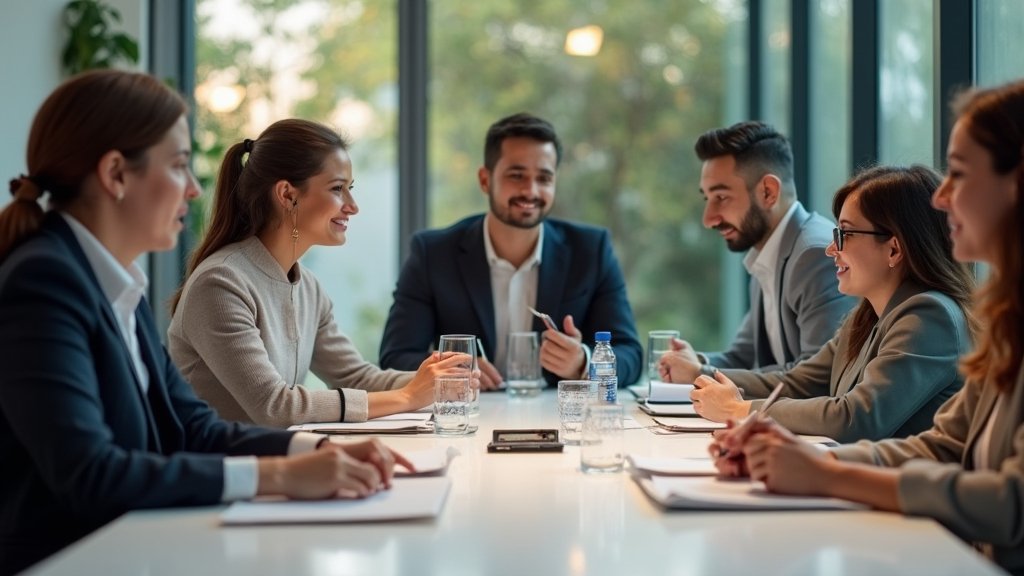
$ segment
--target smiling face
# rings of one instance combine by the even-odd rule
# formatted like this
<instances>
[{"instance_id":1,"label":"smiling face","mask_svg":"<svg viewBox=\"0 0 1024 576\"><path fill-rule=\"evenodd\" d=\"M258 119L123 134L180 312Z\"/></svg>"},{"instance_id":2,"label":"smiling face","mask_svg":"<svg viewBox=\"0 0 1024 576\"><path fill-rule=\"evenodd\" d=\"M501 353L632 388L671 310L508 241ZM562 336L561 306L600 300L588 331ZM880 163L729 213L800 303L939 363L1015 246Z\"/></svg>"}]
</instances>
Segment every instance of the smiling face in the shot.
<instances>
[{"instance_id":1,"label":"smiling face","mask_svg":"<svg viewBox=\"0 0 1024 576\"><path fill-rule=\"evenodd\" d=\"M709 159L703 163L701 175L701 190L705 203L702 221L705 227L717 230L726 242L729 250L736 252L745 251L765 240L771 231L768 211L754 200L743 177L736 169L736 162L734 156L721 156Z\"/></svg>"},{"instance_id":2,"label":"smiling face","mask_svg":"<svg viewBox=\"0 0 1024 576\"><path fill-rule=\"evenodd\" d=\"M339 149L326 157L321 171L307 181L304 192L299 198L297 209L297 226L299 230L299 239L307 245L340 246L346 242L346 235L350 217L358 213L358 207L352 195L353 185L352 168L350 158L346 151ZM285 221L290 231L290 217Z\"/></svg>"},{"instance_id":3,"label":"smiling face","mask_svg":"<svg viewBox=\"0 0 1024 576\"><path fill-rule=\"evenodd\" d=\"M140 254L144 252L169 250L176 245L188 211L188 202L199 195L198 184L190 170L191 141L186 117L182 116L159 142L146 151L145 164L138 169L125 170L123 201L117 205L122 215L123 225L133 240L132 252Z\"/></svg>"},{"instance_id":4,"label":"smiling face","mask_svg":"<svg viewBox=\"0 0 1024 576\"><path fill-rule=\"evenodd\" d=\"M491 213L501 222L511 227L527 229L538 226L550 212L553 206L555 194L557 156L555 146L551 143L520 137L512 137L502 141L501 154L492 172L482 167L478 174L480 187L488 197Z\"/></svg>"},{"instance_id":5,"label":"smiling face","mask_svg":"<svg viewBox=\"0 0 1024 576\"><path fill-rule=\"evenodd\" d=\"M833 258L837 267L838 289L843 294L886 302L901 280L898 262L893 256L894 239L890 237L851 233L845 237L843 251L838 251L834 242L829 244L826 249L826 255ZM859 204L859 195L855 192L849 196L843 205L839 216L838 227L843 230L881 231L862 214ZM895 266L890 268L890 262Z\"/></svg>"},{"instance_id":6,"label":"smiling face","mask_svg":"<svg viewBox=\"0 0 1024 576\"><path fill-rule=\"evenodd\" d=\"M1006 214L1012 213L1017 193L1016 170L1002 176L994 170L992 154L971 137L966 119L961 119L953 126L947 151L948 171L943 181L933 196L932 205L948 214L954 257L961 262L980 261L995 263L997 246Z\"/></svg>"}]
</instances>

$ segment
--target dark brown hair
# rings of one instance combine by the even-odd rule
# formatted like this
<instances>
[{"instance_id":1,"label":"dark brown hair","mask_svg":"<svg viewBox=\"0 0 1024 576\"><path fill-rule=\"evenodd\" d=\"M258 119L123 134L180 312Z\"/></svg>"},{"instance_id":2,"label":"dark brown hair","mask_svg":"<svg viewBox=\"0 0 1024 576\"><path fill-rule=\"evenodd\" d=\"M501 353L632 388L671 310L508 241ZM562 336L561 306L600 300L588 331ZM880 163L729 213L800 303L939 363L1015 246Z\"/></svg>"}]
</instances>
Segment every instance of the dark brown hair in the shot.
<instances>
[{"instance_id":1,"label":"dark brown hair","mask_svg":"<svg viewBox=\"0 0 1024 576\"><path fill-rule=\"evenodd\" d=\"M560 162L563 150L562 145L553 126L545 120L525 112L521 112L501 119L490 126L485 138L484 164L487 170L492 172L501 156L503 140L516 137L532 139L542 143L552 143L556 153L556 168Z\"/></svg>"},{"instance_id":2,"label":"dark brown hair","mask_svg":"<svg viewBox=\"0 0 1024 576\"><path fill-rule=\"evenodd\" d=\"M321 172L327 156L339 150L347 150L350 144L332 129L319 123L298 119L287 119L276 122L265 129L256 140L245 140L230 147L221 165L215 192L212 214L205 237L193 253L190 260L186 280L205 259L227 245L244 240L277 223L277 219L272 192L274 185L283 180L304 192L309 179ZM181 296L184 281L170 303L172 314Z\"/></svg>"},{"instance_id":3,"label":"dark brown hair","mask_svg":"<svg viewBox=\"0 0 1024 576\"><path fill-rule=\"evenodd\" d=\"M1003 391L1013 388L1024 357L1024 232L1024 202L1020 197L1024 190L1024 80L993 88L968 91L954 100L953 110L971 137L990 154L994 171L1001 175L1016 174L1017 193L1016 204L1004 216L997 229L998 244L989 279L976 294L975 311L985 329L979 336L976 348L962 359L960 366L965 377L977 381L994 383Z\"/></svg>"},{"instance_id":4,"label":"dark brown hair","mask_svg":"<svg viewBox=\"0 0 1024 576\"><path fill-rule=\"evenodd\" d=\"M160 81L146 74L115 70L99 70L82 73L61 84L44 102L36 114L30 132L27 150L28 175L12 181L11 191L17 197L0 214L0 261L37 229L43 219L43 211L36 199L39 193L48 193L51 207L64 208L78 199L83 181L96 169L100 159L111 150L120 151L135 170L145 168L147 150L159 142L187 110L184 100ZM29 195L18 192L22 186L34 187L39 190Z\"/></svg>"},{"instance_id":5,"label":"dark brown hair","mask_svg":"<svg viewBox=\"0 0 1024 576\"><path fill-rule=\"evenodd\" d=\"M868 169L858 174L836 192L833 202L833 212L837 221L844 204L852 197L856 197L862 214L879 231L888 233L896 238L903 250L905 264L903 268L904 280L945 294L954 300L964 312L973 331L974 325L969 309L974 280L968 267L953 260L949 226L945 215L931 206L931 196L941 181L941 176L930 168L920 165L908 167L880 166ZM848 362L855 360L878 319L873 306L865 299L853 312L846 326L849 331ZM888 241L889 237L872 236L878 242Z\"/></svg>"},{"instance_id":6,"label":"dark brown hair","mask_svg":"<svg viewBox=\"0 0 1024 576\"><path fill-rule=\"evenodd\" d=\"M737 172L741 172L748 186L752 188L754 183L766 174L774 174L782 181L784 190L793 190L793 153L788 139L766 123L755 121L745 121L728 127L711 130L701 135L697 140L694 147L697 157L702 161L731 155L735 160Z\"/></svg>"}]
</instances>

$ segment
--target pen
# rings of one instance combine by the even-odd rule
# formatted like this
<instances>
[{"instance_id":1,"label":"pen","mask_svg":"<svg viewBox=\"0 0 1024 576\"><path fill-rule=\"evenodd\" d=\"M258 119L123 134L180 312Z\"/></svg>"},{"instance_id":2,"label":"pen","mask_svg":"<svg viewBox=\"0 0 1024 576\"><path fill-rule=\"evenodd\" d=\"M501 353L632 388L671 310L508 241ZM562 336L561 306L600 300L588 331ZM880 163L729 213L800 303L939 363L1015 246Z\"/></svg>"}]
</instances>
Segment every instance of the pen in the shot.
<instances>
[{"instance_id":1,"label":"pen","mask_svg":"<svg viewBox=\"0 0 1024 576\"><path fill-rule=\"evenodd\" d=\"M747 416L737 427L733 429L733 434L744 431L744 429L752 426L754 422L758 420L759 414L765 412L775 401L779 396L784 383L779 382L772 391L761 406L760 411L756 410ZM725 456L730 451L724 447L719 450L719 456Z\"/></svg>"},{"instance_id":2,"label":"pen","mask_svg":"<svg viewBox=\"0 0 1024 576\"><path fill-rule=\"evenodd\" d=\"M485 361L489 363L489 360L485 352L481 339L477 336L476 340L479 351L480 357Z\"/></svg>"},{"instance_id":3,"label":"pen","mask_svg":"<svg viewBox=\"0 0 1024 576\"><path fill-rule=\"evenodd\" d=\"M559 331L557 327L552 319L548 314L540 312L532 307L528 306L528 310L534 315L541 319L548 328L557 332Z\"/></svg>"}]
</instances>

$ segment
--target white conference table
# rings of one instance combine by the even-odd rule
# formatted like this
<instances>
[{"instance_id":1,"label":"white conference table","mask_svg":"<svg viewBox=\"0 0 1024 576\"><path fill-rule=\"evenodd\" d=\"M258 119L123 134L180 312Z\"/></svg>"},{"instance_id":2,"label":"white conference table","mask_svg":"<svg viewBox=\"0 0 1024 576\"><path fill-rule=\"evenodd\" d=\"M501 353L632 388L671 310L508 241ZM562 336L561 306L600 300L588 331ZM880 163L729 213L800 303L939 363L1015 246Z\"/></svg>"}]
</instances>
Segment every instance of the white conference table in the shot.
<instances>
[{"instance_id":1,"label":"white conference table","mask_svg":"<svg viewBox=\"0 0 1024 576\"><path fill-rule=\"evenodd\" d=\"M930 575L1000 574L998 569L934 521L879 512L719 512L665 511L649 500L627 473L593 476L579 472L579 448L568 446L562 454L490 454L485 451L493 428L557 428L556 398L552 390L528 399L507 398L503 392L482 395L480 429L475 435L452 439L429 436L386 436L386 444L406 450L453 446L460 451L447 470L453 485L441 515L434 520L338 525L220 527L217 519L222 506L130 513L37 566L32 575L266 575L377 576L435 574L448 576L505 575L654 575L829 574L844 575L915 574ZM627 452L653 456L702 456L710 437L706 434L663 436L646 429L626 430ZM620 400L641 425L650 423L624 389Z\"/></svg>"}]
</instances>

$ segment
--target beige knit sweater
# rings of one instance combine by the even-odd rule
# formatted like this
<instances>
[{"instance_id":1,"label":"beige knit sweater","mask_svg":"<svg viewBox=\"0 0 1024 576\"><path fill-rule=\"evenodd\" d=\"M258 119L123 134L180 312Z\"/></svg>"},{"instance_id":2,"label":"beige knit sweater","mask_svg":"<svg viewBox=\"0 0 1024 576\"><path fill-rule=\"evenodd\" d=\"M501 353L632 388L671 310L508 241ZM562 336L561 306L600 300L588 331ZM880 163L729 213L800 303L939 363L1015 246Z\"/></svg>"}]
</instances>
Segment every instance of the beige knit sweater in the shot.
<instances>
[{"instance_id":1,"label":"beige knit sweater","mask_svg":"<svg viewBox=\"0 0 1024 576\"><path fill-rule=\"evenodd\" d=\"M333 318L332 305L316 278L296 264L296 281L289 281L284 271L256 237L226 246L206 259L189 278L169 328L168 346L171 357L200 397L226 419L279 427L308 422L366 421L368 410L367 392L403 387L413 377L411 372L383 370L364 360L349 339L340 332ZM302 384L310 370L333 390L306 389ZM339 394L335 389L341 389L344 396L344 415Z\"/></svg>"}]
</instances>

